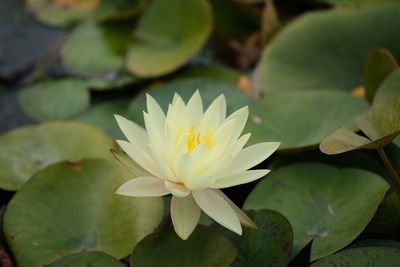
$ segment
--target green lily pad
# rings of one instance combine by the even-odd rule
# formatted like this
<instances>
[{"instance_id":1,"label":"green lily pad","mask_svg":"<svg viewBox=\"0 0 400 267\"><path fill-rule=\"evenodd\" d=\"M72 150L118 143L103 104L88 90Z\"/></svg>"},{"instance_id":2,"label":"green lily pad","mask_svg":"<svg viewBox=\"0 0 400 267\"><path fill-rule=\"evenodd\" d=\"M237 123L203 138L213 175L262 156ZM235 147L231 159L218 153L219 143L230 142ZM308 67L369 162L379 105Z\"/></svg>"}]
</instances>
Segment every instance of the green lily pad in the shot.
<instances>
[{"instance_id":1,"label":"green lily pad","mask_svg":"<svg viewBox=\"0 0 400 267\"><path fill-rule=\"evenodd\" d=\"M198 225L196 229L192 234L188 240L181 240L171 227L168 231L154 233L143 239L135 248L131 256L131 266L140 267L156 266L171 267L192 267L215 266L223 267L231 264L235 258L236 254L236 250L231 242L223 236L215 232L200 225Z\"/></svg>"},{"instance_id":2,"label":"green lily pad","mask_svg":"<svg viewBox=\"0 0 400 267\"><path fill-rule=\"evenodd\" d=\"M225 235L231 240L238 250L238 254L235 261L230 265L233 267L241 267L278 266L287 266L290 260L293 244L293 232L289 221L279 213L271 210L259 210L258 212L250 211L246 212L260 229L256 230L245 228L243 230L243 235L240 236L220 226L215 226L217 230Z\"/></svg>"},{"instance_id":3,"label":"green lily pad","mask_svg":"<svg viewBox=\"0 0 400 267\"><path fill-rule=\"evenodd\" d=\"M96 7L101 0L27 0L27 4L30 9L34 12L38 19L47 24L58 26L65 26L76 22L81 20L90 15L90 14Z\"/></svg>"},{"instance_id":4,"label":"green lily pad","mask_svg":"<svg viewBox=\"0 0 400 267\"><path fill-rule=\"evenodd\" d=\"M398 67L396 60L393 56L388 50L384 49L374 49L368 56L367 61L364 68L364 80L363 84L366 91L366 97L369 102L372 102L376 93L376 92L381 84L386 78L394 69Z\"/></svg>"},{"instance_id":5,"label":"green lily pad","mask_svg":"<svg viewBox=\"0 0 400 267\"><path fill-rule=\"evenodd\" d=\"M124 265L116 259L104 253L100 252L79 252L81 253L76 253L62 258L50 264L46 265L48 267L124 267Z\"/></svg>"},{"instance_id":6,"label":"green lily pad","mask_svg":"<svg viewBox=\"0 0 400 267\"><path fill-rule=\"evenodd\" d=\"M400 53L400 36L398 32L400 25L400 4L383 4L370 7L347 9L338 9L310 12L295 20L284 28L264 50L262 58L262 86L268 92L279 92L309 89L318 90L326 88L335 90L350 91L360 86L363 74L363 66L370 51L376 48L384 48L395 54Z\"/></svg>"},{"instance_id":7,"label":"green lily pad","mask_svg":"<svg viewBox=\"0 0 400 267\"><path fill-rule=\"evenodd\" d=\"M348 266L355 267L364 267L366 266L371 267L394 266L392 267L399 266L400 258L400 249L393 248L375 247L368 247L364 248L359 248L349 249L327 257L311 265L311 267L344 267Z\"/></svg>"},{"instance_id":8,"label":"green lily pad","mask_svg":"<svg viewBox=\"0 0 400 267\"><path fill-rule=\"evenodd\" d=\"M4 229L7 241L20 267L38 267L52 262L67 255L84 251L100 251L119 259L128 255L142 238L153 231L161 219L163 206L161 198L129 198L114 194L118 187L131 176L114 161L102 159L86 159L76 163L64 162L56 163L36 173L29 182L20 189L9 203L4 220Z\"/></svg>"},{"instance_id":9,"label":"green lily pad","mask_svg":"<svg viewBox=\"0 0 400 267\"><path fill-rule=\"evenodd\" d=\"M111 135L115 139L119 139L123 138L123 134L118 126L114 117L114 114L118 114L124 116L127 112L129 100L122 99L122 100L111 101L97 104L93 106L75 118L76 119L96 126L101 128Z\"/></svg>"},{"instance_id":10,"label":"green lily pad","mask_svg":"<svg viewBox=\"0 0 400 267\"><path fill-rule=\"evenodd\" d=\"M88 89L88 84L85 80L70 78L69 79L53 80L49 80L41 82L40 83L20 91L19 98L19 102L22 109L30 116L40 121L63 119L69 118L81 112L90 106L90 97Z\"/></svg>"},{"instance_id":11,"label":"green lily pad","mask_svg":"<svg viewBox=\"0 0 400 267\"><path fill-rule=\"evenodd\" d=\"M130 45L127 60L127 69L138 77L157 77L171 72L177 69L183 65L192 57L196 54L207 40L211 32L212 22L211 8L206 0L173 0L169 1L161 0L153 0L138 22L134 35L136 40Z\"/></svg>"},{"instance_id":12,"label":"green lily pad","mask_svg":"<svg viewBox=\"0 0 400 267\"><path fill-rule=\"evenodd\" d=\"M349 244L360 234L370 221L389 187L388 183L374 173L359 169L339 169L328 165L316 163L300 163L279 169L269 175L268 179L264 179L251 193L245 203L245 209L271 209L282 213L292 225L294 233L294 256L312 240L311 255L311 260L315 260L337 251Z\"/></svg>"},{"instance_id":13,"label":"green lily pad","mask_svg":"<svg viewBox=\"0 0 400 267\"><path fill-rule=\"evenodd\" d=\"M102 0L96 9L94 13L95 18L100 21L117 20L123 20L132 18L139 14L147 4L147 0L129 0L131 1L123 0Z\"/></svg>"},{"instance_id":14,"label":"green lily pad","mask_svg":"<svg viewBox=\"0 0 400 267\"><path fill-rule=\"evenodd\" d=\"M369 247L391 247L395 248L400 249L400 241L381 239L364 239L366 240L361 240L354 243L348 246L348 248L352 248Z\"/></svg>"},{"instance_id":15,"label":"green lily pad","mask_svg":"<svg viewBox=\"0 0 400 267\"><path fill-rule=\"evenodd\" d=\"M221 94L224 94L229 101L227 101L227 110L228 114L233 112L242 107L249 104L252 100L250 97L243 92L229 84L220 81L208 79L185 79L169 83L165 86L150 90L146 92L156 99L165 112L167 111L168 105L172 100L175 93L178 93L184 101L188 101L195 91L198 89L202 97L204 106L207 107L216 98ZM128 116L140 124L144 126L142 110L146 110L146 97L145 93L140 93L131 103L128 112Z\"/></svg>"},{"instance_id":16,"label":"green lily pad","mask_svg":"<svg viewBox=\"0 0 400 267\"><path fill-rule=\"evenodd\" d=\"M373 104L378 104L376 103L380 102L386 98L399 94L400 94L400 68L398 68L392 72L383 82L380 86L374 98Z\"/></svg>"},{"instance_id":17,"label":"green lily pad","mask_svg":"<svg viewBox=\"0 0 400 267\"><path fill-rule=\"evenodd\" d=\"M56 162L65 160L74 161L78 161L86 157L111 158L109 148L115 148L115 144L111 137L101 130L93 126L78 122L49 122L36 126L30 126L16 129L0 137L0 188L8 190L17 190L37 171Z\"/></svg>"},{"instance_id":18,"label":"green lily pad","mask_svg":"<svg viewBox=\"0 0 400 267\"><path fill-rule=\"evenodd\" d=\"M250 141L254 143L269 141L277 141L281 142L280 150L302 149L317 145L328 135L341 126L345 125L351 129L356 128L352 121L355 116L365 110L368 106L364 100L355 97L345 92L321 90L317 91L300 91L283 94L268 95L250 106L250 111L249 120L244 131L253 133Z\"/></svg>"},{"instance_id":19,"label":"green lily pad","mask_svg":"<svg viewBox=\"0 0 400 267\"><path fill-rule=\"evenodd\" d=\"M112 74L106 77L102 78L89 78L87 81L89 86L91 90L97 91L101 91L113 89L118 89L134 83L140 81L136 77L124 71L121 71L117 73L112 73Z\"/></svg>"},{"instance_id":20,"label":"green lily pad","mask_svg":"<svg viewBox=\"0 0 400 267\"><path fill-rule=\"evenodd\" d=\"M71 72L88 76L101 77L107 77L110 75L115 75L122 65L126 50L131 38L131 32L133 28L132 23L115 23L99 24L90 19L83 22L73 30L65 42L62 52L62 57L65 67Z\"/></svg>"},{"instance_id":21,"label":"green lily pad","mask_svg":"<svg viewBox=\"0 0 400 267\"><path fill-rule=\"evenodd\" d=\"M198 65L194 66L190 66L177 74L178 78L182 77L188 79L199 78L216 80L228 83L232 85L237 85L241 75L241 73L231 68L220 65Z\"/></svg>"}]
</instances>

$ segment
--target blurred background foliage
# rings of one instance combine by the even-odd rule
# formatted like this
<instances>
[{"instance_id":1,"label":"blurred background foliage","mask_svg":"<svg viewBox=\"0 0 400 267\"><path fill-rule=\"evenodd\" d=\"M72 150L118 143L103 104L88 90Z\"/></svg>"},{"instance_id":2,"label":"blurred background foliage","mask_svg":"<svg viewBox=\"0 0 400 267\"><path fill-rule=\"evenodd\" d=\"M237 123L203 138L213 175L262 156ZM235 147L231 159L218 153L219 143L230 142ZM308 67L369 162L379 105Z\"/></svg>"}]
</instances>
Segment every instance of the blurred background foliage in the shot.
<instances>
[{"instance_id":1,"label":"blurred background foliage","mask_svg":"<svg viewBox=\"0 0 400 267\"><path fill-rule=\"evenodd\" d=\"M334 266L350 262L355 266L364 266L371 261L378 266L396 266L400 260L400 196L384 180L395 186L390 174L374 150L358 150L364 148L385 149L396 171L400 172L400 69L400 1L394 0L185 0L0 0L0 134L0 179L2 214L8 204L4 222L5 239L1 237L0 253L12 254L20 266L40 266L55 261L51 266L68 266L77 262L98 263L102 266L125 266L129 261L135 266L191 266L190 257L181 257L173 247L191 252L197 249L198 266L288 266L308 266L310 262L325 257L312 266ZM145 94L150 93L165 110L175 91L186 101L197 88L207 105L222 92L227 98L229 113L245 105L250 106L250 116L245 131L253 133L250 142L277 141L282 143L276 156L262 164L274 170L269 178L264 180L250 193L256 183L224 191L238 204L252 210L251 216L262 228L257 234L247 229L240 240L203 217L201 222L209 227L199 227L187 248L170 232L153 233L140 242L130 260L116 261L130 254L137 243L157 226L162 217L162 199L128 201L112 194L126 174L110 160L109 148L116 148L113 139L122 137L113 116L120 114L143 125L142 112L145 108ZM212 248L225 247L216 254L198 247L205 244ZM169 251L177 260L171 262L162 258L162 251ZM154 212L143 220L144 207L152 207ZM150 252L160 255L147 261ZM71 214L83 221L69 221ZM88 195L81 188L92 188ZM100 251L74 254L83 250ZM62 233L55 225L64 225ZM101 207L97 198L105 199ZM61 177L76 177L67 181ZM329 255L344 248L339 254Z\"/></svg>"}]
</instances>

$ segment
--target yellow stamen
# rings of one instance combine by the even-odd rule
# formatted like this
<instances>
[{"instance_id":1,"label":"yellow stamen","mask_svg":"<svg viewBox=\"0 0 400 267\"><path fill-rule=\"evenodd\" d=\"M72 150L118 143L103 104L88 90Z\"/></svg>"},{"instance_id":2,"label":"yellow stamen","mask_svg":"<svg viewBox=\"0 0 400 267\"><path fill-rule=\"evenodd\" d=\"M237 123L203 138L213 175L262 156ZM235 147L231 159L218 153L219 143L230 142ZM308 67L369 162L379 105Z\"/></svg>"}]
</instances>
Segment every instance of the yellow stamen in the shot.
<instances>
[{"instance_id":1,"label":"yellow stamen","mask_svg":"<svg viewBox=\"0 0 400 267\"><path fill-rule=\"evenodd\" d=\"M193 124L188 130L186 136L187 134L187 139L186 139L188 147L188 151L191 152L200 144L204 142L205 142L208 148L211 149L215 144L215 140L213 140L213 136L214 130L212 129L207 132L206 133L202 139L201 133L200 131L196 133L195 131L195 127ZM182 129L181 129L178 134L177 140L178 139L184 134L184 130Z\"/></svg>"}]
</instances>

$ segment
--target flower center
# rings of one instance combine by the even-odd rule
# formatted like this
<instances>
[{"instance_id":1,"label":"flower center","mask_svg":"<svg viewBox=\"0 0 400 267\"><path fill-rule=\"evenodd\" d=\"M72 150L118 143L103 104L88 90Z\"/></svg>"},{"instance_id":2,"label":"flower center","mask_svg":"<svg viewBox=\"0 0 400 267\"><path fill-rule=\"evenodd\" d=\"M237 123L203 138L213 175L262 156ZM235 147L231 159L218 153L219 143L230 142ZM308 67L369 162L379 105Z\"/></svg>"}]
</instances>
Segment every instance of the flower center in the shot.
<instances>
[{"instance_id":1,"label":"flower center","mask_svg":"<svg viewBox=\"0 0 400 267\"><path fill-rule=\"evenodd\" d=\"M186 132L186 139L188 151L191 152L200 144L204 142L210 150L215 144L215 140L213 139L213 135L214 131L212 128L203 135L202 136L201 131L195 132L195 127L193 124ZM179 136L183 136L184 132L185 132L183 128L180 132Z\"/></svg>"}]
</instances>

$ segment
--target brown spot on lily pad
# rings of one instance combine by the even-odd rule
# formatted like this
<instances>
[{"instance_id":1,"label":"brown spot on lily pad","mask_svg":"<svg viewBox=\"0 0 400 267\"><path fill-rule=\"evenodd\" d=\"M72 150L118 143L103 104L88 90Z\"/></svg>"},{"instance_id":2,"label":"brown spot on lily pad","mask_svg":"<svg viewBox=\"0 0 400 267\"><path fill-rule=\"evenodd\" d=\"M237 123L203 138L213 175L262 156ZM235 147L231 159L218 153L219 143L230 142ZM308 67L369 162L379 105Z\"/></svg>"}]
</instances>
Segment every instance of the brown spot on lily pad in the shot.
<instances>
[{"instance_id":1,"label":"brown spot on lily pad","mask_svg":"<svg viewBox=\"0 0 400 267\"><path fill-rule=\"evenodd\" d=\"M83 165L83 161L79 161L75 162L68 162L67 164L74 170L78 172L82 170Z\"/></svg>"}]
</instances>

